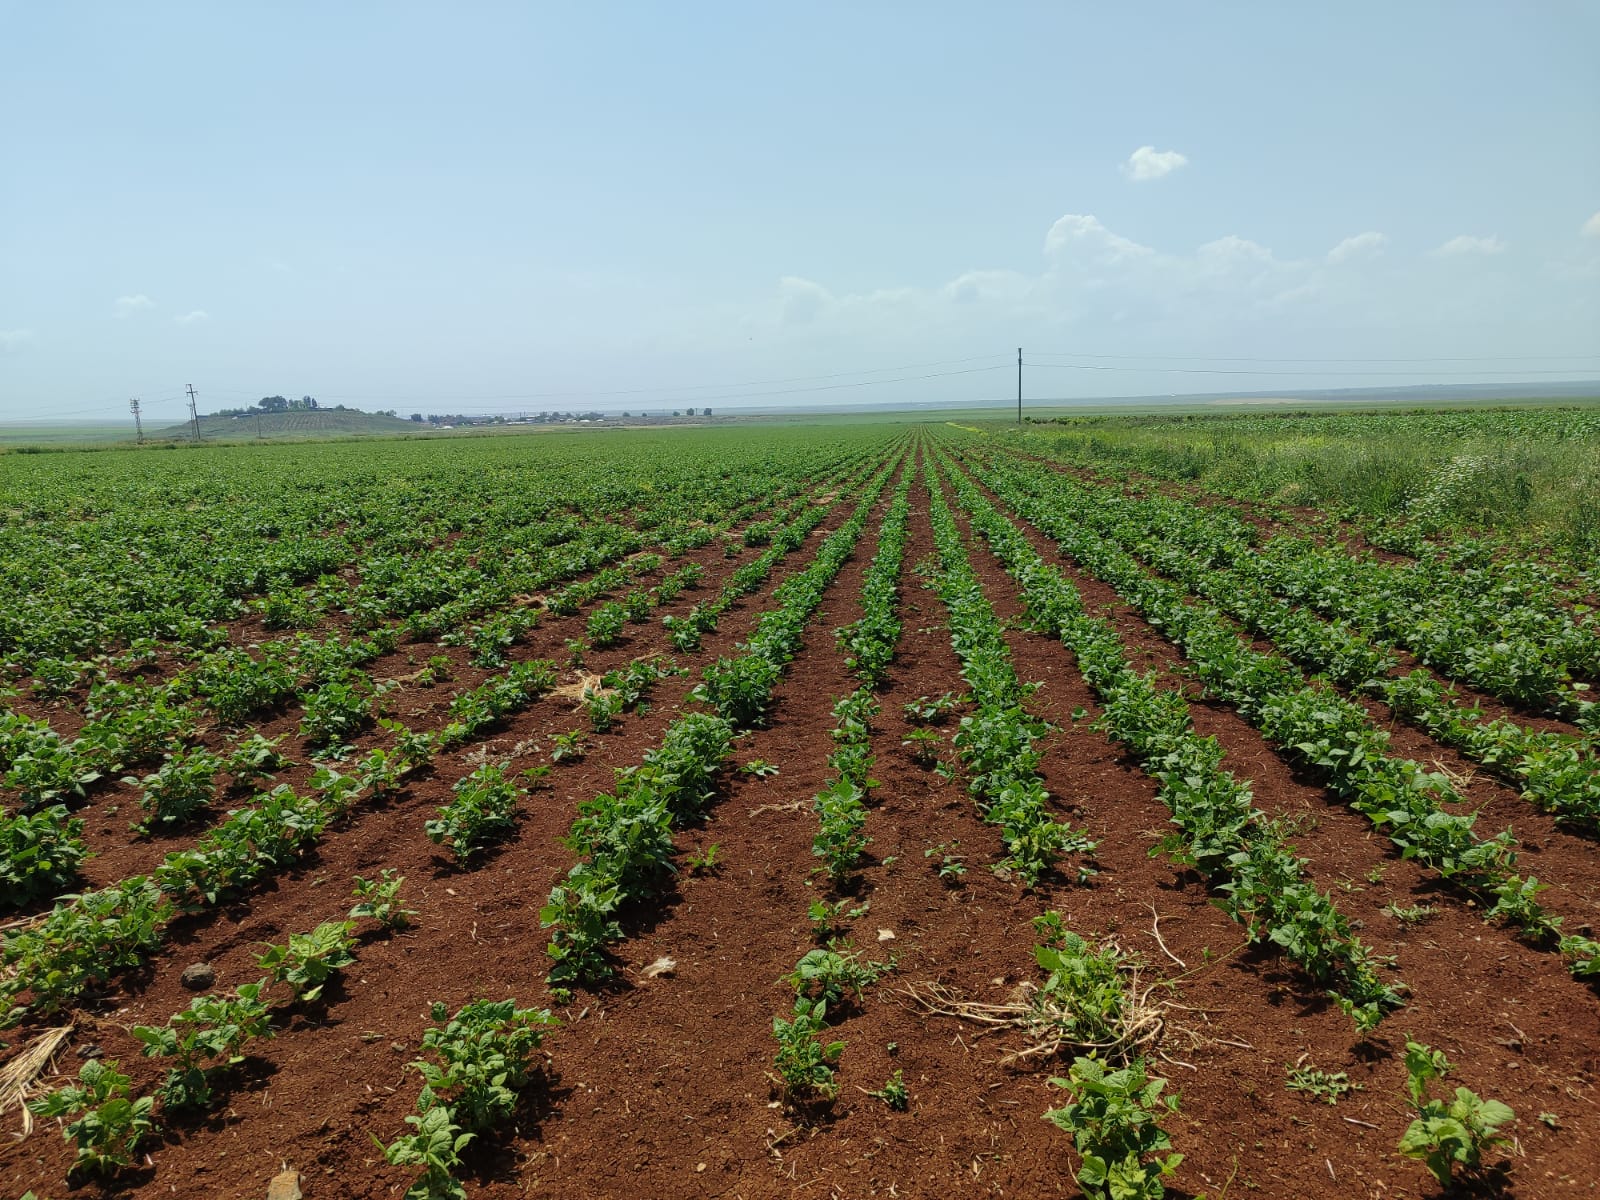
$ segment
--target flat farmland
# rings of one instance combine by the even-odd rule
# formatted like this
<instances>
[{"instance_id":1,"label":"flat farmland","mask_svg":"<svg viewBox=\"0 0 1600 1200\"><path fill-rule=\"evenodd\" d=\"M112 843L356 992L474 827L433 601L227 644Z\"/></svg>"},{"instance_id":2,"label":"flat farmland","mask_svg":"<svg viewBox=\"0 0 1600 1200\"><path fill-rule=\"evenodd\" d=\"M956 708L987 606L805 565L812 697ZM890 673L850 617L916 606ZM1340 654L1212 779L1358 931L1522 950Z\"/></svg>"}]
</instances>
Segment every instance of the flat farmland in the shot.
<instances>
[{"instance_id":1,"label":"flat farmland","mask_svg":"<svg viewBox=\"0 0 1600 1200\"><path fill-rule=\"evenodd\" d=\"M1376 500L1345 495L1359 470L1309 472L1272 458L1273 486L1252 488L1236 440L1123 426L839 423L387 442L7 455L0 459L1 1072L0 1194L260 1198L281 1172L318 1197L726 1196L1586 1197L1600 1176L1597 703L1600 645L1585 510L1565 485L1590 459L1582 417L1520 416L1503 438L1559 442L1539 421L1579 427L1524 476L1523 520L1473 490L1498 413L1435 434L1476 439ZM1352 427L1317 430L1356 457L1365 452Z\"/></svg>"}]
</instances>

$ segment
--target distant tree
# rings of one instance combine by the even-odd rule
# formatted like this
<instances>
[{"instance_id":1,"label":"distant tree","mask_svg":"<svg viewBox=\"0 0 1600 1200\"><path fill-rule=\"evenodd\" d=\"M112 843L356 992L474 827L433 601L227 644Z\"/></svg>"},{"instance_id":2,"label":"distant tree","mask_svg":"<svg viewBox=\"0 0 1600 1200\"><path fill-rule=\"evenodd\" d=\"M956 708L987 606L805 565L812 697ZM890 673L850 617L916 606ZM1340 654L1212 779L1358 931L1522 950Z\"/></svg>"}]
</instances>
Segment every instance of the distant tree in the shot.
<instances>
[{"instance_id":1,"label":"distant tree","mask_svg":"<svg viewBox=\"0 0 1600 1200\"><path fill-rule=\"evenodd\" d=\"M411 413L409 419L413 422L421 423L425 419L421 413Z\"/></svg>"},{"instance_id":2,"label":"distant tree","mask_svg":"<svg viewBox=\"0 0 1600 1200\"><path fill-rule=\"evenodd\" d=\"M676 418L681 416L681 412L678 410L672 410L672 416Z\"/></svg>"},{"instance_id":3,"label":"distant tree","mask_svg":"<svg viewBox=\"0 0 1600 1200\"><path fill-rule=\"evenodd\" d=\"M290 403L286 398L280 395L262 397L257 406L262 412L283 412L289 409Z\"/></svg>"},{"instance_id":4,"label":"distant tree","mask_svg":"<svg viewBox=\"0 0 1600 1200\"><path fill-rule=\"evenodd\" d=\"M315 398L309 395L302 396L302 404L305 409L310 410L316 410L319 406Z\"/></svg>"},{"instance_id":5,"label":"distant tree","mask_svg":"<svg viewBox=\"0 0 1600 1200\"><path fill-rule=\"evenodd\" d=\"M709 407L704 407L702 415L706 417L712 417L712 409Z\"/></svg>"},{"instance_id":6,"label":"distant tree","mask_svg":"<svg viewBox=\"0 0 1600 1200\"><path fill-rule=\"evenodd\" d=\"M631 419L631 412L624 411L621 415L623 419Z\"/></svg>"}]
</instances>

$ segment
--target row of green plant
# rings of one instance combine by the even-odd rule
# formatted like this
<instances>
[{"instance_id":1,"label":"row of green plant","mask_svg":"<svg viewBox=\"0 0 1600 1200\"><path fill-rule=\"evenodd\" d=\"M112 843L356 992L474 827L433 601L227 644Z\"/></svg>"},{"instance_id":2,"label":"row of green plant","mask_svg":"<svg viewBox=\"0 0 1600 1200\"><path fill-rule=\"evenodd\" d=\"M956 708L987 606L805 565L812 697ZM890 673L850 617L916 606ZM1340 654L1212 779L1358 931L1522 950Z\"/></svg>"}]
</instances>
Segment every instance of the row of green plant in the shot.
<instances>
[{"instance_id":1,"label":"row of green plant","mask_svg":"<svg viewBox=\"0 0 1600 1200\"><path fill-rule=\"evenodd\" d=\"M1341 623L1330 623L1274 594L1261 580L1246 525L1170 498L1156 496L1133 501L1066 481L1052 494L1072 496L1076 518L1121 545L1149 565L1222 608L1251 631L1270 638L1289 658L1323 673L1343 687L1365 693L1387 704L1396 715L1473 758L1507 781L1519 784L1526 799L1560 818L1593 829L1600 820L1600 773L1593 764L1593 739L1533 729L1502 719L1493 720L1421 669L1395 676L1396 656Z\"/></svg>"},{"instance_id":2,"label":"row of green plant","mask_svg":"<svg viewBox=\"0 0 1600 1200\"><path fill-rule=\"evenodd\" d=\"M1092 854L1096 843L1054 816L1039 768L1038 742L1051 730L1049 725L1026 712L1025 703L1035 686L1019 681L999 622L969 561L958 526L944 500L938 470L928 462L929 512L938 560L933 582L950 616L950 637L976 710L962 717L953 741L969 776L968 788L985 821L998 826L1007 853L1001 864L1032 887L1066 854ZM1093 874L1087 863L1079 863L1078 878Z\"/></svg>"},{"instance_id":3,"label":"row of green plant","mask_svg":"<svg viewBox=\"0 0 1600 1200\"><path fill-rule=\"evenodd\" d=\"M1579 681L1600 678L1600 634L1587 614L1575 616L1554 598L1537 565L1508 560L1468 559L1469 546L1450 556L1431 556L1406 567L1330 554L1301 539L1275 539L1259 550L1260 578L1281 595L1348 622L1375 639L1404 647L1426 666L1508 702L1571 720L1592 731L1600 731L1600 708Z\"/></svg>"},{"instance_id":4,"label":"row of green plant","mask_svg":"<svg viewBox=\"0 0 1600 1200\"><path fill-rule=\"evenodd\" d=\"M1067 1077L1050 1077L1051 1085L1068 1091L1068 1103L1045 1111L1042 1117L1071 1135L1080 1161L1074 1176L1086 1196L1107 1200L1159 1200L1184 1156L1171 1151L1171 1137L1159 1122L1180 1112L1177 1093L1161 1096L1167 1081L1149 1074L1146 1054L1160 1031L1160 1017L1130 983L1136 966L1113 942L1097 945L1068 929L1058 912L1051 910L1034 919L1036 961L1047 977L1029 992L1013 1022L1026 1032L1027 1042L1016 1057L1074 1055Z\"/></svg>"},{"instance_id":5,"label":"row of green plant","mask_svg":"<svg viewBox=\"0 0 1600 1200\"><path fill-rule=\"evenodd\" d=\"M832 776L812 800L819 824L812 848L836 894L847 888L871 839L865 834L867 792L878 783L872 776L871 722L881 709L873 690L883 682L899 639L898 580L904 554L910 490L916 471L907 462L879 528L877 551L862 580L862 618L835 631L835 641L861 686L834 702ZM774 1059L775 1079L782 1101L799 1110L834 1100L839 1092L834 1069L845 1048L844 1040L830 1036L830 1026L860 1004L864 991L894 964L866 961L843 933L845 923L864 915L871 902L857 894L832 900L817 898L808 910L814 936L822 945L804 954L787 980L795 992L789 1012L774 1018L772 1029L777 1048ZM909 1098L899 1072L876 1095L897 1110L906 1109Z\"/></svg>"},{"instance_id":6,"label":"row of green plant","mask_svg":"<svg viewBox=\"0 0 1600 1200\"><path fill-rule=\"evenodd\" d=\"M254 655L245 649L219 648L164 683L118 682L96 665L86 675L69 676L67 686L88 681L90 722L81 736L66 744L45 724L8 711L0 715L0 765L29 806L60 798L82 799L91 785L133 762L163 756L159 770L123 781L134 787L146 817L134 827L141 832L169 831L195 820L221 797L217 774L231 774L230 790L258 782L288 761L257 735L247 735L232 752L222 756L203 746L184 747L198 720L197 702L228 724L299 698L305 711L301 731L312 743L336 748L367 727L375 716L374 700L390 683L374 683L354 668L395 648L397 631L391 627L366 638L313 638L302 634L287 642L269 642ZM42 813L0 817L0 841L12 851L0 885L0 906L19 907L68 889L86 852L80 829L59 805L50 803ZM506 685L496 685L486 705L473 698L458 701L463 709L447 733L458 738L504 715ZM651 595L671 597L698 579L700 567L690 563L667 578ZM156 661L152 638L139 647L137 666ZM642 555L626 565L642 572L660 563ZM806 480L795 480L786 490L805 493L801 503L810 506ZM473 637L476 650L487 635L480 629Z\"/></svg>"},{"instance_id":7,"label":"row of green plant","mask_svg":"<svg viewBox=\"0 0 1600 1200\"><path fill-rule=\"evenodd\" d=\"M1462 800L1445 778L1413 761L1387 754L1389 734L1373 727L1365 709L1321 682L1309 684L1288 659L1255 651L1214 607L1186 603L1183 589L1155 577L1114 544L1063 514L1068 509L1007 485L1023 468L993 466L984 477L1022 516L1058 542L1085 570L1106 582L1183 651L1206 689L1232 705L1291 761L1316 776L1332 792L1371 820L1405 857L1417 859L1481 903L1484 918L1517 927L1533 943L1559 944L1573 969L1586 973L1593 968L1584 939L1559 937L1561 920L1545 911L1535 898L1542 888L1535 879L1514 874L1515 844L1509 830L1483 840L1474 835L1475 813L1456 811Z\"/></svg>"},{"instance_id":8,"label":"row of green plant","mask_svg":"<svg viewBox=\"0 0 1600 1200\"><path fill-rule=\"evenodd\" d=\"M281 784L202 834L191 847L166 854L151 874L133 876L97 890L60 898L52 909L35 921L9 932L0 946L0 1000L10 1005L3 1024L59 1011L123 973L143 965L162 945L168 928L177 914L203 911L255 889L298 863L319 841L325 829L362 797L379 798L397 786L405 767L400 758L377 749L347 774L324 767L311 777L313 794L303 795Z\"/></svg>"},{"instance_id":9,"label":"row of green plant","mask_svg":"<svg viewBox=\"0 0 1600 1200\"><path fill-rule=\"evenodd\" d=\"M813 854L820 858L835 889L842 887L850 878L871 840L865 833L867 792L878 783L872 776L871 722L880 709L873 690L883 683L902 629L898 615L898 579L904 553L910 489L914 473L909 467L903 471L879 530L878 549L864 576L861 595L863 617L835 631L837 644L846 655L846 665L861 681L862 686L833 705L835 724L831 734L836 747L828 761L835 774L813 799L820 827L813 843Z\"/></svg>"},{"instance_id":10,"label":"row of green plant","mask_svg":"<svg viewBox=\"0 0 1600 1200\"><path fill-rule=\"evenodd\" d=\"M1305 863L1287 842L1286 830L1255 807L1249 784L1222 767L1223 751L1215 738L1196 733L1182 692L1158 687L1155 674L1135 672L1112 622L1087 614L1078 591L960 472L951 472L951 482L974 527L1019 586L1030 624L1072 649L1084 678L1104 708L1100 727L1129 750L1159 786L1158 797L1171 812L1174 830L1153 850L1199 872L1219 894L1224 911L1243 924L1252 943L1268 945L1292 960L1350 1016L1360 1031L1370 1030L1401 1002L1398 991L1377 974L1381 961L1357 935L1328 892L1320 891L1305 877ZM991 475L990 484L1023 512L1026 495L1012 495L1006 481Z\"/></svg>"},{"instance_id":11,"label":"row of green plant","mask_svg":"<svg viewBox=\"0 0 1600 1200\"><path fill-rule=\"evenodd\" d=\"M161 683L100 678L91 685L85 707L88 719L76 737L66 742L47 723L10 710L0 712L0 763L6 786L18 792L23 808L86 800L91 786L135 765L160 761L163 765L157 776L122 780L141 790L140 802L158 823L165 823L163 789L174 782L183 796L173 803L193 813L206 805L195 800L194 776L209 759L186 760L204 708L226 723L297 698L304 708L301 734L314 744L335 745L369 725L374 701L384 687L358 671L357 666L394 649L393 635L347 641L335 635L325 639L302 637L292 644L272 643L257 658L243 650L219 649L193 670ZM249 768L248 757L226 756L226 770L238 763ZM236 741L240 749L252 743L252 734ZM187 766L190 779L174 780ZM152 798L146 794L152 782L157 794Z\"/></svg>"},{"instance_id":12,"label":"row of green plant","mask_svg":"<svg viewBox=\"0 0 1600 1200\"><path fill-rule=\"evenodd\" d=\"M690 696L714 708L717 714L690 713L671 723L659 747L647 753L642 764L617 771L612 792L582 803L566 843L580 857L541 911L541 924L550 931L551 983L558 986L602 980L612 973L605 946L623 937L620 910L624 904L658 894L672 867L674 828L700 814L709 803L735 733L760 722L783 668L798 650L802 629L853 546L892 469L892 463L880 469L851 518L825 540L811 564L779 585L771 597L776 607L763 614L739 658L721 658L704 670L704 680Z\"/></svg>"},{"instance_id":13,"label":"row of green plant","mask_svg":"<svg viewBox=\"0 0 1600 1200\"><path fill-rule=\"evenodd\" d=\"M739 521L799 495L796 505L802 504L816 480L787 473L777 487L762 493L745 484L739 494L745 502L730 510L680 498L680 514L662 522L658 511L673 501L666 496L652 496L643 511L632 514L634 529L617 522L567 522L558 545L544 547L538 569L511 574L496 566L489 584L478 562L463 563L455 587L437 607L407 615L404 626L416 637L461 629L482 614L502 612L520 598L546 592L541 607L558 615L569 615L622 582L609 572L626 566L627 556L640 554L647 541L640 527L649 527L655 543L670 558L677 558L690 549L701 547L730 532ZM828 479L856 474L861 469L859 459L829 465L822 473ZM479 637L491 654L495 630ZM681 511L693 506L697 515L687 519ZM408 563L405 569L415 573L416 566ZM567 579L577 582L556 588ZM600 575L598 586L590 581Z\"/></svg>"},{"instance_id":14,"label":"row of green plant","mask_svg":"<svg viewBox=\"0 0 1600 1200\"><path fill-rule=\"evenodd\" d=\"M310 778L312 794L304 796L281 784L203 833L192 847L168 853L150 876L136 876L90 893L65 897L38 921L9 933L0 945L0 964L9 968L0 982L0 999L12 1004L7 1023L56 1011L86 992L102 987L120 972L140 966L162 943L165 929L178 912L197 912L246 893L300 861L320 839L325 829L361 800L385 800L403 785L404 778L442 751L462 744L544 693L555 680L554 667L543 659L516 664L455 700L451 721L437 732L413 732L395 720L384 724L395 740L391 749L375 748L344 771L323 763ZM427 828L463 860L468 859L508 830L517 795L515 785L487 765L458 783L455 798ZM656 680L676 671L673 665L644 659L603 679L628 706L636 705Z\"/></svg>"},{"instance_id":15,"label":"row of green plant","mask_svg":"<svg viewBox=\"0 0 1600 1200\"><path fill-rule=\"evenodd\" d=\"M0 808L0 910L13 910L67 890L78 875L79 866L89 854L83 836L84 820L71 817L64 805L52 805L34 812L11 814Z\"/></svg>"},{"instance_id":16,"label":"row of green plant","mask_svg":"<svg viewBox=\"0 0 1600 1200\"><path fill-rule=\"evenodd\" d=\"M371 917L385 931L401 927L416 913L400 904L397 894L405 879L386 871L380 880L355 879L355 906L346 920L326 922L307 934L292 933L284 944L266 944L256 963L267 974L257 982L197 997L162 1025L134 1025L128 1031L146 1056L171 1062L162 1083L150 1095L134 1096L117 1060L89 1059L80 1070L76 1084L68 1084L28 1102L33 1114L64 1119L63 1136L75 1148L74 1172L107 1176L136 1164L139 1145L160 1134L160 1117L215 1108L230 1073L245 1061L249 1045L275 1036L273 988L287 986L286 1006L316 1004L328 983L353 962L358 920Z\"/></svg>"},{"instance_id":17,"label":"row of green plant","mask_svg":"<svg viewBox=\"0 0 1600 1200\"><path fill-rule=\"evenodd\" d=\"M738 504L767 504L773 492L872 454L889 431L852 434L800 433L762 439L708 435L671 444L633 437L626 457L594 439L515 439L517 446L476 443L376 447L363 456L332 446L277 447L252 454L247 471L237 468L238 449L159 458L133 453L52 456L7 469L0 553L8 568L0 587L0 654L13 674L31 675L36 665L153 641L178 657L218 644L215 623L244 616L247 596L259 596L277 624L299 623L306 610L342 608L362 627L447 604L457 606L439 628L453 627L476 606L494 608L512 595L545 590L550 569L568 571L593 554L570 555L572 544L589 536L631 554L649 532L670 553Z\"/></svg>"},{"instance_id":18,"label":"row of green plant","mask_svg":"<svg viewBox=\"0 0 1600 1200\"><path fill-rule=\"evenodd\" d=\"M1600 722L1600 711L1580 681L1600 677L1600 626L1584 604L1573 605L1585 590L1565 587L1558 573L1538 561L1520 556L1496 556L1490 543L1461 537L1446 547L1428 546L1415 561L1397 564L1305 536L1277 535L1262 542L1256 529L1223 506L1204 506L1154 494L1133 501L1117 488L1076 486L1073 490L1100 513L1140 514L1176 538L1196 538L1215 564L1247 571L1272 592L1348 623L1381 645L1403 646L1429 667L1505 700L1567 718L1594 730Z\"/></svg>"},{"instance_id":19,"label":"row of green plant","mask_svg":"<svg viewBox=\"0 0 1600 1200\"><path fill-rule=\"evenodd\" d=\"M837 645L846 655L846 665L869 689L877 689L884 683L900 637L901 625L898 613L899 577L903 560L910 503L909 495L914 473L909 463L895 489L879 532L878 550L864 577L861 591L862 617L836 631Z\"/></svg>"},{"instance_id":20,"label":"row of green plant","mask_svg":"<svg viewBox=\"0 0 1600 1200\"><path fill-rule=\"evenodd\" d=\"M522 1096L538 1078L542 1061L535 1056L548 1032L561 1024L547 1009L518 1008L514 999L495 1001L479 999L462 1006L452 1016L444 1003L435 1001L429 1012L435 1025L422 1035L422 1056L408 1065L423 1078L414 1113L404 1118L411 1131L388 1143L372 1138L390 1165L420 1168L422 1172L405 1194L408 1200L465 1200L466 1192L457 1175L464 1151L473 1140L505 1134Z\"/></svg>"},{"instance_id":21,"label":"row of green plant","mask_svg":"<svg viewBox=\"0 0 1600 1200\"><path fill-rule=\"evenodd\" d=\"M778 1047L774 1058L775 1078L785 1102L799 1107L836 1099L838 1092L834 1069L846 1047L843 1039L829 1039L829 1025L860 1005L866 989L895 967L892 960L880 962L865 959L860 952L840 947L807 950L786 980L795 993L790 1015L773 1019L773 1035Z\"/></svg>"},{"instance_id":22,"label":"row of green plant","mask_svg":"<svg viewBox=\"0 0 1600 1200\"><path fill-rule=\"evenodd\" d=\"M207 641L205 656L164 683L122 682L110 678L98 663L83 664L55 693L87 681L90 721L77 739L65 744L43 723L12 716L0 729L0 769L28 806L82 798L90 785L138 763L178 753L198 725L197 703L227 725L298 699L306 708L302 733L316 744L336 745L370 723L374 688L369 680L351 674L353 668L395 648L402 628L390 625L367 637L315 639L302 634L289 642L269 642L252 652ZM471 632L476 656L492 659L515 632L492 622ZM134 671L159 661L161 642L146 636L122 665ZM565 562L548 578L519 578L519 585L539 586L592 564ZM700 570L692 564L662 582L665 594L673 595ZM569 547L589 535L585 527L566 521L556 540ZM808 504L810 480L793 476L782 491L803 494L801 504ZM385 574L381 564L367 564L363 579L379 579ZM501 613L502 623L516 623L521 608ZM759 508L770 502L770 494L759 494L748 503ZM697 521L695 530L717 528ZM627 567L650 566L640 558Z\"/></svg>"},{"instance_id":23,"label":"row of green plant","mask_svg":"<svg viewBox=\"0 0 1600 1200\"><path fill-rule=\"evenodd\" d=\"M766 546L762 553L735 569L714 598L702 604L695 605L684 616L669 616L662 619L674 648L685 652L699 649L704 635L715 631L723 614L741 599L755 593L765 582L779 562L804 544L806 537L824 521L832 510L833 502L819 503L807 494L765 526L755 543ZM853 478L848 485L852 491L859 481Z\"/></svg>"}]
</instances>

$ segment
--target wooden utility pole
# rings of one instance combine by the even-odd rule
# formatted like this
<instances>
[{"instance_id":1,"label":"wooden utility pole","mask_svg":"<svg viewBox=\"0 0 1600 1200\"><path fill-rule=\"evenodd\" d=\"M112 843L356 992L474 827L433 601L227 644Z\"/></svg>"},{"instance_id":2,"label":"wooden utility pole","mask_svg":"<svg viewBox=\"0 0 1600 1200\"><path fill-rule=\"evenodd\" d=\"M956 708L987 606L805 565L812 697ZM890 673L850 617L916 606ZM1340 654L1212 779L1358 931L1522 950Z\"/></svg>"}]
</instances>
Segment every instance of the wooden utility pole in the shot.
<instances>
[{"instance_id":1,"label":"wooden utility pole","mask_svg":"<svg viewBox=\"0 0 1600 1200\"><path fill-rule=\"evenodd\" d=\"M196 406L196 393L191 382L187 387L188 401L190 410L193 433L193 439L197 444L201 439L201 435Z\"/></svg>"},{"instance_id":2,"label":"wooden utility pole","mask_svg":"<svg viewBox=\"0 0 1600 1200\"><path fill-rule=\"evenodd\" d=\"M139 398L130 398L129 406L136 425L136 444L143 445L143 440L141 414L141 403Z\"/></svg>"},{"instance_id":3,"label":"wooden utility pole","mask_svg":"<svg viewBox=\"0 0 1600 1200\"><path fill-rule=\"evenodd\" d=\"M1017 353L1017 411L1019 430L1023 423L1022 410L1022 350L1019 346Z\"/></svg>"}]
</instances>

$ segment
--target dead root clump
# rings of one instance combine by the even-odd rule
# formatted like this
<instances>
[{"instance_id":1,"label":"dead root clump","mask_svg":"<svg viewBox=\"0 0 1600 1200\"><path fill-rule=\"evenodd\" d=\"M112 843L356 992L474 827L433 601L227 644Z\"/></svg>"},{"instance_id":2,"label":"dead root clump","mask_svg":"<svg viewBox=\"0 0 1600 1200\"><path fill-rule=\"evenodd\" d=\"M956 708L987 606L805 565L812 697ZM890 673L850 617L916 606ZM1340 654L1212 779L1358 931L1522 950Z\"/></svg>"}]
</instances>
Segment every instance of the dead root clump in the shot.
<instances>
[{"instance_id":1,"label":"dead root clump","mask_svg":"<svg viewBox=\"0 0 1600 1200\"><path fill-rule=\"evenodd\" d=\"M1004 1064L1050 1060L1065 1056L1092 1055L1106 1062L1125 1062L1153 1052L1166 1030L1166 1003L1151 998L1159 984L1142 986L1137 961L1123 955L1114 942L1098 948L1068 932L1060 946L1040 947L1041 961L1050 973L1044 983L1024 982L1002 1003L976 1001L937 981L918 982L900 990L900 995L916 1010L981 1026L979 1037L994 1031L1020 1033L1021 1043L1001 1056Z\"/></svg>"},{"instance_id":2,"label":"dead root clump","mask_svg":"<svg viewBox=\"0 0 1600 1200\"><path fill-rule=\"evenodd\" d=\"M553 698L570 701L579 708L594 696L608 696L616 693L617 689L604 687L602 675L580 671L576 681L552 688L548 694Z\"/></svg>"}]
</instances>

